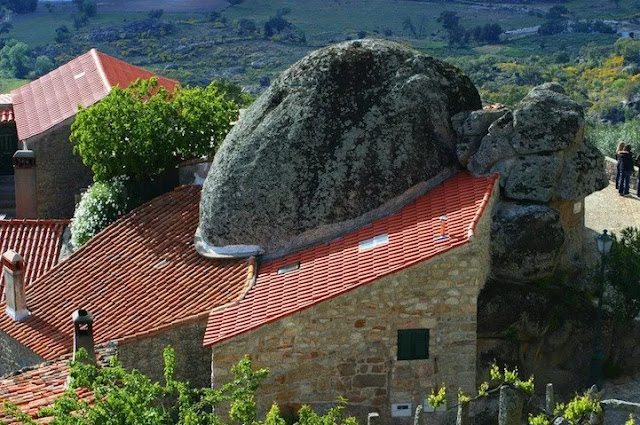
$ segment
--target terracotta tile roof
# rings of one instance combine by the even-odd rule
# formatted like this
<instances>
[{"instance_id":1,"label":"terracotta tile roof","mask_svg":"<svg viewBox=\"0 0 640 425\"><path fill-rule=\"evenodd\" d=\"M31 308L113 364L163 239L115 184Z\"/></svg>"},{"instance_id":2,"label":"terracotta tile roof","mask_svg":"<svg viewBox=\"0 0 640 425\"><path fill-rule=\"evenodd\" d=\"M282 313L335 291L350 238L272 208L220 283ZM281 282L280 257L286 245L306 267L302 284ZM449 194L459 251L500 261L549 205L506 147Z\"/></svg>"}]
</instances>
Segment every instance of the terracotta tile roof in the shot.
<instances>
[{"instance_id":1,"label":"terracotta tile roof","mask_svg":"<svg viewBox=\"0 0 640 425\"><path fill-rule=\"evenodd\" d=\"M13 403L23 412L35 419L39 410L50 405L55 399L64 393L66 381L69 374L68 358L52 362L45 363L36 367L5 378L0 378L0 403L7 402ZM22 423L12 419L0 412L0 423L13 424ZM82 399L89 399L91 395L89 391L81 389L77 392ZM49 422L44 419L38 422Z\"/></svg>"},{"instance_id":2,"label":"terracotta tile roof","mask_svg":"<svg viewBox=\"0 0 640 425\"><path fill-rule=\"evenodd\" d=\"M33 315L21 323L12 321L4 312L4 305L0 303L0 329L44 358L53 359L72 350L72 332L71 313L78 308L85 308L94 315L94 339L97 345L115 339L138 336L162 330L178 323L201 318L205 320L211 308L237 299L245 290L250 260L207 260L196 253L193 240L199 218L200 186L184 186L152 200L124 216L101 232L75 253L29 286L26 291L27 305Z\"/></svg>"},{"instance_id":3,"label":"terracotta tile roof","mask_svg":"<svg viewBox=\"0 0 640 425\"><path fill-rule=\"evenodd\" d=\"M302 310L398 271L439 255L451 249L468 243L492 193L496 177L475 177L466 172L461 172L389 217L375 221L370 225L343 236L328 243L315 246L259 266L256 283L240 301L214 310L210 314L204 341L204 346L210 346ZM375 248L359 251L359 243L383 234L388 234L388 242ZM446 216L448 238L439 240L441 225L440 217ZM299 269L282 274L281 268L299 263Z\"/></svg>"},{"instance_id":4,"label":"terracotta tile roof","mask_svg":"<svg viewBox=\"0 0 640 425\"><path fill-rule=\"evenodd\" d=\"M40 78L11 92L19 139L24 140L41 133L76 114L79 105L87 107L107 96L111 89L116 86L124 88L139 78L145 79L155 75L149 71L117 59L93 49ZM179 82L159 76L159 84L172 90Z\"/></svg>"},{"instance_id":5,"label":"terracotta tile roof","mask_svg":"<svg viewBox=\"0 0 640 425\"><path fill-rule=\"evenodd\" d=\"M17 252L24 258L26 263L25 280L26 286L56 265L58 261L64 229L69 224L69 220L33 220L9 219L0 221L0 254L12 249ZM4 278L0 273L0 299L4 297Z\"/></svg>"},{"instance_id":6,"label":"terracotta tile roof","mask_svg":"<svg viewBox=\"0 0 640 425\"><path fill-rule=\"evenodd\" d=\"M64 393L69 373L69 362L72 356L68 355L59 359L24 369L10 376L0 377L0 406L5 402L13 403L23 412L35 419L39 423L49 423L52 418L38 418L39 409L50 406L53 401ZM106 365L115 351L110 349L96 351L98 364ZM93 394L85 389L76 389L76 392L81 400L93 401ZM0 424L15 424L20 423L4 415L0 410Z\"/></svg>"}]
</instances>

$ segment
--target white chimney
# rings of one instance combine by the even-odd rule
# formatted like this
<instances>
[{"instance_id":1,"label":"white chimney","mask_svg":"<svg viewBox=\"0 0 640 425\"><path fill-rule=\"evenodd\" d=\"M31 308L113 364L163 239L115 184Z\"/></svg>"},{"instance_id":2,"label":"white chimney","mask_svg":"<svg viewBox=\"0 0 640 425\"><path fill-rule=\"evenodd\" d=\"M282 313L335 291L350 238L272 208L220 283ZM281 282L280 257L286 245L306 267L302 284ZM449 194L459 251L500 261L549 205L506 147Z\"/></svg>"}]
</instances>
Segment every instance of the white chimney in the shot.
<instances>
[{"instance_id":1,"label":"white chimney","mask_svg":"<svg viewBox=\"0 0 640 425\"><path fill-rule=\"evenodd\" d=\"M84 348L88 354L88 361L95 363L96 361L93 333L93 317L87 310L79 309L72 314L74 329L74 345L73 349L74 351L73 360L76 361L76 353L80 348Z\"/></svg>"},{"instance_id":2,"label":"white chimney","mask_svg":"<svg viewBox=\"0 0 640 425\"><path fill-rule=\"evenodd\" d=\"M16 252L12 250L8 250L2 256L2 261L3 275L5 287L6 313L14 320L20 322L31 316L26 304L24 274L25 268L24 259Z\"/></svg>"}]
</instances>

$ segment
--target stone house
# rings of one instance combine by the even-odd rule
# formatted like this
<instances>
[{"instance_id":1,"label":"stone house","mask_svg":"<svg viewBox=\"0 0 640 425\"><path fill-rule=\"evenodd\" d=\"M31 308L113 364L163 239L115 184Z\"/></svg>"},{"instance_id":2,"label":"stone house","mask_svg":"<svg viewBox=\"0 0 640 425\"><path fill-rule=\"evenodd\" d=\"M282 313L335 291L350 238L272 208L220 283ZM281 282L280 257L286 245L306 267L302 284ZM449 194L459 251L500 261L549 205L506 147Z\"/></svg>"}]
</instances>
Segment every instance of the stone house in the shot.
<instances>
[{"instance_id":1,"label":"stone house","mask_svg":"<svg viewBox=\"0 0 640 425\"><path fill-rule=\"evenodd\" d=\"M259 391L263 412L275 401L286 412L293 413L303 403L320 408L333 404L340 395L349 399L349 411L364 421L368 412L379 412L384 423L406 419L436 385L446 382L454 395L459 387L468 392L476 387L476 300L489 272L489 237L492 205L497 197L496 177L479 178L462 171L393 214L328 242L259 264L251 286L239 301L213 310L209 318L204 344L212 349L212 381L214 385L228 381L230 366L245 354L249 354L256 365L271 370L267 382Z\"/></svg>"},{"instance_id":2,"label":"stone house","mask_svg":"<svg viewBox=\"0 0 640 425\"><path fill-rule=\"evenodd\" d=\"M11 92L18 139L24 144L21 148L31 150L35 155L35 177L35 194L25 193L32 190L18 183L17 200L33 205L19 218L70 218L73 214L76 195L93 181L90 169L83 165L80 158L72 153L72 147L69 141L70 130L79 106L87 107L106 97L114 86L125 88L138 79L147 79L155 75L151 72L92 49L40 78ZM179 82L159 76L159 84L172 90Z\"/></svg>"},{"instance_id":3,"label":"stone house","mask_svg":"<svg viewBox=\"0 0 640 425\"><path fill-rule=\"evenodd\" d=\"M393 214L333 240L277 259L242 258L212 259L197 254L193 238L199 219L200 186L183 186L150 201L118 220L65 260L26 286L23 309L29 313L18 322L6 314L0 315L0 375L70 355L74 342L71 313L80 307L90 311L95 319L93 335L96 345L114 344L123 365L140 369L155 379L162 379L162 349L169 344L176 348L178 376L200 386L226 382L229 367L249 353L257 366L271 368L271 376L259 395L265 409L275 400L286 410L307 402L322 408L342 395L350 399L350 413L378 411L387 419L412 409L441 381L470 390L475 386L476 340L476 300L489 269L489 219L497 188L495 177L474 177L462 171ZM16 282L16 268L5 259L4 269ZM2 301L0 309L15 308Z\"/></svg>"}]
</instances>

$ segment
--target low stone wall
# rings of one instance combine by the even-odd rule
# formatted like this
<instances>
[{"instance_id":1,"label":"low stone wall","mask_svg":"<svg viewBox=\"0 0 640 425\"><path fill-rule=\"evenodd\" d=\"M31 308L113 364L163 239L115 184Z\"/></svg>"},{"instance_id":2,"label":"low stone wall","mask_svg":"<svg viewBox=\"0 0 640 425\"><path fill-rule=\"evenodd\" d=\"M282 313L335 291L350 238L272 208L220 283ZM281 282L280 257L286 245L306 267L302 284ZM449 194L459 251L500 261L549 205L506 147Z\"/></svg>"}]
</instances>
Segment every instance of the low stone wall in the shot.
<instances>
[{"instance_id":1,"label":"low stone wall","mask_svg":"<svg viewBox=\"0 0 640 425\"><path fill-rule=\"evenodd\" d=\"M29 349L12 338L4 332L0 330L0 376L4 376L26 367L38 364L44 361L42 358Z\"/></svg>"},{"instance_id":2,"label":"low stone wall","mask_svg":"<svg viewBox=\"0 0 640 425\"><path fill-rule=\"evenodd\" d=\"M605 167L606 173L610 181L615 183L617 171L617 160L609 157L605 157ZM639 177L640 175L639 168L634 166L634 172L630 182L630 190L637 190L639 182Z\"/></svg>"},{"instance_id":3,"label":"low stone wall","mask_svg":"<svg viewBox=\"0 0 640 425\"><path fill-rule=\"evenodd\" d=\"M34 151L36 158L36 190L38 218L55 219L72 217L75 209L76 195L92 183L92 172L82 163L81 158L72 152L72 145L69 139L70 129L74 116L44 133L27 140L27 148Z\"/></svg>"},{"instance_id":4,"label":"low stone wall","mask_svg":"<svg viewBox=\"0 0 640 425\"><path fill-rule=\"evenodd\" d=\"M320 411L334 404L340 395L349 400L347 412L356 415L361 423L366 423L367 412L379 412L383 423L409 423L411 418L391 417L392 403L412 403L412 410L423 401L433 388L444 382L449 386L449 394L456 395L458 388L471 393L476 386L476 322L478 292L485 282L489 267L488 237L491 208L488 208L478 226L475 239L471 243L342 295L214 346L212 350L212 383L217 387L231 380L230 367L248 353L256 366L270 369L270 375L257 394L262 415L276 401L285 415L291 415L303 404L310 404ZM430 329L429 358L421 360L397 360L398 329Z\"/></svg>"},{"instance_id":5,"label":"low stone wall","mask_svg":"<svg viewBox=\"0 0 640 425\"><path fill-rule=\"evenodd\" d=\"M188 380L192 386L201 388L210 387L210 350L203 347L202 343L206 326L206 316L196 322L174 327L162 332L145 337L135 338L118 342L118 357L124 367L131 369L135 368L144 373L154 381L164 382L163 374L164 366L162 353L166 346L172 346L176 354L176 375L179 380Z\"/></svg>"}]
</instances>

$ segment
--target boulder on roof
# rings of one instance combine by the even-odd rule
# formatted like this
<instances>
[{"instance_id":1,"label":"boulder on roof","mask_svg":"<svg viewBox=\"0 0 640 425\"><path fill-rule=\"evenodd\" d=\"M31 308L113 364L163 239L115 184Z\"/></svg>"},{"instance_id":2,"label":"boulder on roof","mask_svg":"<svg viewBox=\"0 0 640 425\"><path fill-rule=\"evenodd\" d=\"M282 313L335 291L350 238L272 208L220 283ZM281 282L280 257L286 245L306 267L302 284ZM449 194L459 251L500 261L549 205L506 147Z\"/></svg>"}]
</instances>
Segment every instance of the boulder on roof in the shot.
<instances>
[{"instance_id":1,"label":"boulder on roof","mask_svg":"<svg viewBox=\"0 0 640 425\"><path fill-rule=\"evenodd\" d=\"M285 251L336 233L336 227L378 208L421 182L440 182L458 168L455 151L456 138L451 126L451 116L461 111L481 108L480 96L470 80L457 69L438 60L395 43L373 40L360 40L327 47L310 54L285 71L242 117L218 151L203 189L199 235L208 253L215 255L217 247L234 247L219 252L255 252L261 248L268 252Z\"/></svg>"}]
</instances>

